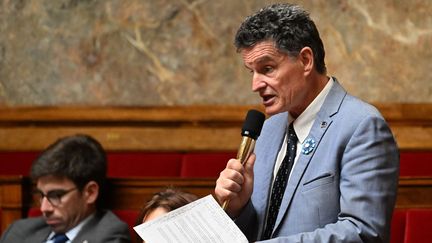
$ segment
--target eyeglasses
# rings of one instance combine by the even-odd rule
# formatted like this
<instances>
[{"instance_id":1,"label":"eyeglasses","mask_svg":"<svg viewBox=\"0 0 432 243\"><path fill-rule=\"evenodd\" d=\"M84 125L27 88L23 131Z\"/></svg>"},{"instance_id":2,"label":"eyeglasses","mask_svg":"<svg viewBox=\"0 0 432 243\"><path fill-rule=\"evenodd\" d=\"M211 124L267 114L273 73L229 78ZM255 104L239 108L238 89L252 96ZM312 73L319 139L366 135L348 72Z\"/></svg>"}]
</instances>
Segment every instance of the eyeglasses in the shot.
<instances>
[{"instance_id":1,"label":"eyeglasses","mask_svg":"<svg viewBox=\"0 0 432 243\"><path fill-rule=\"evenodd\" d=\"M35 193L39 200L39 203L42 204L42 201L45 196L52 206L56 207L60 205L61 203L61 198L67 194L77 189L76 187L67 190L63 190L59 189L60 190L54 190L50 191L46 194L45 194L41 191L37 190Z\"/></svg>"}]
</instances>

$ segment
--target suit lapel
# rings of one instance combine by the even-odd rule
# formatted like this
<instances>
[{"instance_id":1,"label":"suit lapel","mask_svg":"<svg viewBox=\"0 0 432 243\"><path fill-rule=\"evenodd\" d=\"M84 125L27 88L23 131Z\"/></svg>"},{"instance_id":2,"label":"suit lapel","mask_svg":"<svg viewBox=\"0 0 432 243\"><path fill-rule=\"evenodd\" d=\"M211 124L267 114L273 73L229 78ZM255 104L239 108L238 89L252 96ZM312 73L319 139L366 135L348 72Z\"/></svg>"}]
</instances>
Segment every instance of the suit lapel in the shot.
<instances>
[{"instance_id":1,"label":"suit lapel","mask_svg":"<svg viewBox=\"0 0 432 243\"><path fill-rule=\"evenodd\" d=\"M272 134L270 135L272 140L267 143L263 145L265 151L271 151L271 153L264 153L263 161L266 161L263 166L262 170L258 172L258 176L262 177L264 182L255 186L258 186L257 190L261 191L270 192L270 188L272 183L273 177L273 172L276 160L280 146L281 146L284 139L288 118L288 113L284 113L281 117L277 122L277 124L273 126ZM265 197L260 197L259 199L262 203L260 204L264 210L267 206L270 194L269 192ZM278 149L274 149L276 146Z\"/></svg>"},{"instance_id":2,"label":"suit lapel","mask_svg":"<svg viewBox=\"0 0 432 243\"><path fill-rule=\"evenodd\" d=\"M307 154L300 153L297 163L296 163L288 182L275 224L274 231L277 229L284 216L288 211L288 208L303 176L315 152L318 148L321 140L325 133L332 123L332 116L336 114L347 92L341 87L336 79L333 86L326 98L317 116L309 134L307 137L313 139L316 143L316 147L311 153Z\"/></svg>"},{"instance_id":3,"label":"suit lapel","mask_svg":"<svg viewBox=\"0 0 432 243\"><path fill-rule=\"evenodd\" d=\"M266 137L259 137L257 143L259 150L257 153L257 160L262 161L262 163L255 164L254 173L254 178L260 178L260 180L255 180L254 187L254 191L264 192L266 193L254 193L252 194L254 205L258 214L259 222L260 222L258 235L260 235L263 228L267 206L270 194L274 167L277 155L284 138L286 128L288 119L288 113L284 112L273 116L270 121L266 121L268 123L264 126L262 134Z\"/></svg>"},{"instance_id":4,"label":"suit lapel","mask_svg":"<svg viewBox=\"0 0 432 243\"><path fill-rule=\"evenodd\" d=\"M33 233L32 232L33 236L26 239L24 243L44 242L46 241L48 237L51 232L51 228L47 225L45 225L47 226Z\"/></svg>"}]
</instances>

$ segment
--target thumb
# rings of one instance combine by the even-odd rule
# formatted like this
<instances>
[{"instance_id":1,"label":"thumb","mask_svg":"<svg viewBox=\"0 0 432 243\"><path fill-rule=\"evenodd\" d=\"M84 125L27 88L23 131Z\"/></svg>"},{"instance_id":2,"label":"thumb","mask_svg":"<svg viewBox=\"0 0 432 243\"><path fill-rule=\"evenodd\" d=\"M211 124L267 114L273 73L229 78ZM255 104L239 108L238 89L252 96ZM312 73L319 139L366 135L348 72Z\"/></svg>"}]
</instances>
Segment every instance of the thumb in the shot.
<instances>
[{"instance_id":1,"label":"thumb","mask_svg":"<svg viewBox=\"0 0 432 243\"><path fill-rule=\"evenodd\" d=\"M253 153L252 152L248 159L244 165L245 170L247 174L253 174L253 169L256 158L256 155Z\"/></svg>"}]
</instances>

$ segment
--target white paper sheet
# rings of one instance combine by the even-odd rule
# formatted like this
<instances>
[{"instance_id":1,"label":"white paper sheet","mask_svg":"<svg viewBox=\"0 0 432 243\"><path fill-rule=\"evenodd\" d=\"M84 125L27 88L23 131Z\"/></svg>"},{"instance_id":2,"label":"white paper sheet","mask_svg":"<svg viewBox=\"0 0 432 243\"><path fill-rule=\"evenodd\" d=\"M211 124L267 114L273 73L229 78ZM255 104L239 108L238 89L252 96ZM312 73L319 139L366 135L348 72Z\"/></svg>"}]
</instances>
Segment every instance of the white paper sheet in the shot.
<instances>
[{"instance_id":1,"label":"white paper sheet","mask_svg":"<svg viewBox=\"0 0 432 243\"><path fill-rule=\"evenodd\" d=\"M172 211L153 220L134 227L134 229L143 240L147 243L210 243L248 243L247 239L231 219L218 204L211 194L189 204Z\"/></svg>"}]
</instances>

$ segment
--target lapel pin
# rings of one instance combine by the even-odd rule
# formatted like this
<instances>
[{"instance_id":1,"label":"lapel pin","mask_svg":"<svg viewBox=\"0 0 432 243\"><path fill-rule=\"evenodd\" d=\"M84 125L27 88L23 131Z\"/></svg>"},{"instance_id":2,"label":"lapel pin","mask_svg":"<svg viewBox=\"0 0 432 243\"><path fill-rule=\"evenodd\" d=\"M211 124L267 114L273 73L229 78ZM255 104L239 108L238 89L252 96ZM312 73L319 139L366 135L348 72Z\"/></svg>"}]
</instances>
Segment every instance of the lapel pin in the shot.
<instances>
[{"instance_id":1,"label":"lapel pin","mask_svg":"<svg viewBox=\"0 0 432 243\"><path fill-rule=\"evenodd\" d=\"M325 128L327 126L327 122L326 121L322 121L321 124L321 128Z\"/></svg>"},{"instance_id":2,"label":"lapel pin","mask_svg":"<svg viewBox=\"0 0 432 243\"><path fill-rule=\"evenodd\" d=\"M316 145L316 142L311 138L307 138L309 139L306 139L302 147L302 153L306 155L310 154L312 152Z\"/></svg>"}]
</instances>

